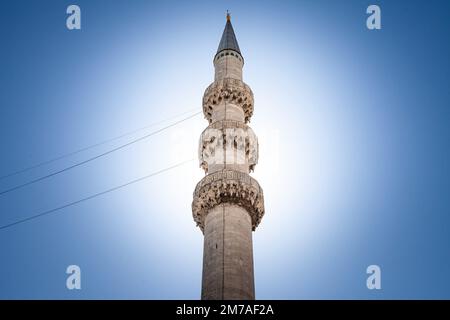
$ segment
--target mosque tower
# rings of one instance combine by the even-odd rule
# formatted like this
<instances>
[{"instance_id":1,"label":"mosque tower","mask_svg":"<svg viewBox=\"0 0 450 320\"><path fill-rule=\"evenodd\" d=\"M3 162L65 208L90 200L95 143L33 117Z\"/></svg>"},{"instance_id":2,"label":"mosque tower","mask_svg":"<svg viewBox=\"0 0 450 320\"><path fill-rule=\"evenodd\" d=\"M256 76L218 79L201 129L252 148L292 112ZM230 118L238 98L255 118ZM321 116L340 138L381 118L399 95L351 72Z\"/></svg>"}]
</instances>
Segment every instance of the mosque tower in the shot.
<instances>
[{"instance_id":1,"label":"mosque tower","mask_svg":"<svg viewBox=\"0 0 450 320\"><path fill-rule=\"evenodd\" d=\"M206 90L203 97L203 112L210 125L201 134L199 145L199 163L207 175L197 184L194 192L192 206L193 218L204 234L202 289L201 298L207 300L219 300L234 299L251 300L255 298L252 234L260 222L264 214L263 192L257 181L249 175L258 162L258 143L257 138L248 124L253 113L254 103L253 93L248 85L243 82L242 73L244 62L231 22L229 13L217 52L213 60L215 71L214 81Z\"/></svg>"}]
</instances>

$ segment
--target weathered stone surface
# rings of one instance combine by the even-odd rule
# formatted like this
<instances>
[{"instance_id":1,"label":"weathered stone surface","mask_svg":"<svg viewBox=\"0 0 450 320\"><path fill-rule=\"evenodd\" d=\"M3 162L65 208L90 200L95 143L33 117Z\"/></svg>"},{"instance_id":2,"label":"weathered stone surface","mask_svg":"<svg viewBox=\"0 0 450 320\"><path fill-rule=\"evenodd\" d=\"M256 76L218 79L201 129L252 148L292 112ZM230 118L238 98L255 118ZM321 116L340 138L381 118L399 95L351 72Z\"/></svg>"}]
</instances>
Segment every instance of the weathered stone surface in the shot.
<instances>
[{"instance_id":1,"label":"weathered stone surface","mask_svg":"<svg viewBox=\"0 0 450 320\"><path fill-rule=\"evenodd\" d=\"M225 78L230 78L235 79L242 80L243 57L236 52L232 50L223 50L219 55L215 57L214 61L215 73L215 82Z\"/></svg>"},{"instance_id":2,"label":"weathered stone surface","mask_svg":"<svg viewBox=\"0 0 450 320\"><path fill-rule=\"evenodd\" d=\"M198 154L199 158L199 164L205 171L205 173L210 173L227 168L248 173L253 171L258 161L258 140L252 129L243 122L232 120L224 120L214 122L207 128L203 132L200 137Z\"/></svg>"},{"instance_id":3,"label":"weathered stone surface","mask_svg":"<svg viewBox=\"0 0 450 320\"><path fill-rule=\"evenodd\" d=\"M245 123L249 121L253 113L254 100L252 91L249 86L242 81L237 79L225 78L214 82L206 89L203 99L203 111L206 119L211 123L213 119L212 114L213 116L214 109L218 107L221 103L226 102L239 107L243 110Z\"/></svg>"},{"instance_id":4,"label":"weathered stone surface","mask_svg":"<svg viewBox=\"0 0 450 320\"><path fill-rule=\"evenodd\" d=\"M241 299L249 300L254 299L253 256L252 247L252 221L246 210L238 206L230 204L222 204L213 208L207 216L205 220L204 243L202 285L202 299L215 300L222 300Z\"/></svg>"},{"instance_id":5,"label":"weathered stone surface","mask_svg":"<svg viewBox=\"0 0 450 320\"><path fill-rule=\"evenodd\" d=\"M264 215L264 202L263 191L256 180L251 177L247 174L241 172L230 170L224 170L205 176L197 185L194 194L194 199L192 205L193 217L199 227L203 232L205 224L204 221L209 211L219 204L226 203L235 204L240 206L246 210L252 219L252 230L255 230Z\"/></svg>"}]
</instances>

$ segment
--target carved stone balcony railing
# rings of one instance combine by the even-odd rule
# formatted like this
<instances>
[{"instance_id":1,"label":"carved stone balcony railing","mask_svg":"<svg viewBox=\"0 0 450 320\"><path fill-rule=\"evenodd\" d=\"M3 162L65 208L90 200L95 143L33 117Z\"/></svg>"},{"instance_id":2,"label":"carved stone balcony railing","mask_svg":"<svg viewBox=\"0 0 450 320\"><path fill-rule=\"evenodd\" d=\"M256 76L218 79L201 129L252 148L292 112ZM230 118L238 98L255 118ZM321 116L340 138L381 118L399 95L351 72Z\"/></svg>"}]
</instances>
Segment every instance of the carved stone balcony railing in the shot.
<instances>
[{"instance_id":1,"label":"carved stone balcony railing","mask_svg":"<svg viewBox=\"0 0 450 320\"><path fill-rule=\"evenodd\" d=\"M252 220L252 229L255 230L264 215L264 202L263 191L258 182L247 174L238 171L228 170L223 170L206 176L198 183L194 192L194 199L192 205L193 217L199 227L204 231L204 226L205 218L209 211L216 206L225 203L235 204L246 209Z\"/></svg>"},{"instance_id":2,"label":"carved stone balcony railing","mask_svg":"<svg viewBox=\"0 0 450 320\"><path fill-rule=\"evenodd\" d=\"M200 166L208 173L208 167L212 164L231 164L246 165L249 172L253 171L258 161L258 141L256 136L253 131L249 126L242 122L234 120L221 120L213 123L203 131L200 137L198 153Z\"/></svg>"},{"instance_id":3,"label":"carved stone balcony railing","mask_svg":"<svg viewBox=\"0 0 450 320\"><path fill-rule=\"evenodd\" d=\"M249 86L239 80L230 78L226 78L221 80L213 82L205 91L203 98L203 111L206 119L211 123L212 121L212 115L214 107L221 103L223 100L234 104L237 106L241 107L244 113L244 118L246 123L249 121L253 113L254 101L253 94Z\"/></svg>"}]
</instances>

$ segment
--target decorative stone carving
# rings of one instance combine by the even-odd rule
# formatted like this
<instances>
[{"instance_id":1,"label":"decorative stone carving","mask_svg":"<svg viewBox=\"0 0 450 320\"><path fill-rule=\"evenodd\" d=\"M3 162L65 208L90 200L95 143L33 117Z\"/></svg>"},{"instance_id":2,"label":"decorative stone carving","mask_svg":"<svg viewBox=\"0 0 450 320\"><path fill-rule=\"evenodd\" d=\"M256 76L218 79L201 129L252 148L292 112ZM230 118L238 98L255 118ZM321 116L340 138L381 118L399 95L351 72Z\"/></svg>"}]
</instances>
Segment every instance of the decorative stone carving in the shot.
<instances>
[{"instance_id":1,"label":"decorative stone carving","mask_svg":"<svg viewBox=\"0 0 450 320\"><path fill-rule=\"evenodd\" d=\"M253 113L254 99L253 94L249 86L239 80L230 78L226 78L214 82L206 89L203 98L203 111L206 119L211 123L212 121L212 114L214 107L221 103L224 100L241 107L244 112L245 122L248 123Z\"/></svg>"},{"instance_id":2,"label":"decorative stone carving","mask_svg":"<svg viewBox=\"0 0 450 320\"><path fill-rule=\"evenodd\" d=\"M253 171L258 161L258 141L256 136L251 128L242 122L233 120L222 120L212 124L203 131L200 137L198 153L199 159L199 164L208 174L208 167L212 164L247 164L249 172Z\"/></svg>"},{"instance_id":3,"label":"decorative stone carving","mask_svg":"<svg viewBox=\"0 0 450 320\"><path fill-rule=\"evenodd\" d=\"M238 171L230 170L223 170L206 176L198 183L194 192L194 199L192 205L193 216L195 221L203 233L205 217L212 208L223 203L229 203L238 205L244 208L249 214L252 220L252 229L255 230L264 215L264 206L263 191L256 180L251 177L247 174Z\"/></svg>"}]
</instances>

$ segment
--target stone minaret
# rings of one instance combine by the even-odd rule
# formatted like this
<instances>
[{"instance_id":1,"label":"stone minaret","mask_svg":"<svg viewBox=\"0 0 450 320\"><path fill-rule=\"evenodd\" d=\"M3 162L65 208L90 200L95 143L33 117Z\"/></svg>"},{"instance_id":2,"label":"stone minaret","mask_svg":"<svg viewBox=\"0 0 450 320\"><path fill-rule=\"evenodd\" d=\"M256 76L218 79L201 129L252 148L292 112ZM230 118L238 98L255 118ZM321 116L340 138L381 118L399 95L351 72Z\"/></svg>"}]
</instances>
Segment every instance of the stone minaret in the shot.
<instances>
[{"instance_id":1,"label":"stone minaret","mask_svg":"<svg viewBox=\"0 0 450 320\"><path fill-rule=\"evenodd\" d=\"M205 170L206 176L196 185L192 206L193 218L204 234L204 244L202 286L202 299L255 299L252 240L252 233L258 225L264 214L263 192L257 181L248 175L258 162L258 144L256 136L247 124L252 116L254 103L253 94L249 86L242 81L242 71L244 60L238 45L230 19L227 13L227 22L216 54L213 60L215 71L215 80L206 90L203 97L203 113L210 124L201 135L199 147L199 165Z\"/></svg>"}]
</instances>

